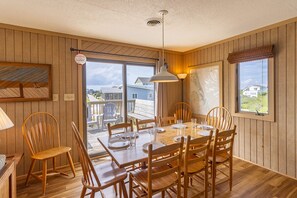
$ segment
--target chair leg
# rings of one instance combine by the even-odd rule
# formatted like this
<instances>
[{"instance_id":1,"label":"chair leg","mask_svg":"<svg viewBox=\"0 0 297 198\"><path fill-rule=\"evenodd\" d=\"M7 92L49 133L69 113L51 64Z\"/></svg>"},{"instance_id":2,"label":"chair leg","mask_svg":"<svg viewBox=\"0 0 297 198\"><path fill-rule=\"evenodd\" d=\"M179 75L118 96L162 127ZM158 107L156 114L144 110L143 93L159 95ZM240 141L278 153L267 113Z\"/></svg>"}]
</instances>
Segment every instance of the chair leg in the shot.
<instances>
[{"instance_id":1,"label":"chair leg","mask_svg":"<svg viewBox=\"0 0 297 198\"><path fill-rule=\"evenodd\" d=\"M95 198L95 191L93 189L90 196L90 198Z\"/></svg>"},{"instance_id":2,"label":"chair leg","mask_svg":"<svg viewBox=\"0 0 297 198\"><path fill-rule=\"evenodd\" d=\"M129 174L129 198L132 198L133 194L133 180L131 174Z\"/></svg>"},{"instance_id":3,"label":"chair leg","mask_svg":"<svg viewBox=\"0 0 297 198\"><path fill-rule=\"evenodd\" d=\"M122 187L123 196L124 198L128 198L128 196L125 184L124 180L120 182Z\"/></svg>"},{"instance_id":4,"label":"chair leg","mask_svg":"<svg viewBox=\"0 0 297 198\"><path fill-rule=\"evenodd\" d=\"M80 198L84 198L86 193L87 188L86 188L84 185L81 193Z\"/></svg>"},{"instance_id":5,"label":"chair leg","mask_svg":"<svg viewBox=\"0 0 297 198\"><path fill-rule=\"evenodd\" d=\"M27 187L29 180L29 179L32 173L33 169L35 165L36 160L34 158L33 160L32 158L31 163L28 174L26 180L25 184Z\"/></svg>"},{"instance_id":6,"label":"chair leg","mask_svg":"<svg viewBox=\"0 0 297 198\"><path fill-rule=\"evenodd\" d=\"M74 178L76 176L75 171L74 165L72 160L70 152L67 152L67 156L70 167L73 173Z\"/></svg>"},{"instance_id":7,"label":"chair leg","mask_svg":"<svg viewBox=\"0 0 297 198\"><path fill-rule=\"evenodd\" d=\"M213 160L212 167L212 197L214 198L215 196L215 186L216 172L216 164Z\"/></svg>"},{"instance_id":8,"label":"chair leg","mask_svg":"<svg viewBox=\"0 0 297 198\"><path fill-rule=\"evenodd\" d=\"M232 182L233 177L232 172L233 166L233 162L232 158L230 158L229 165L229 187L231 192L232 190L232 186L233 180Z\"/></svg>"},{"instance_id":9,"label":"chair leg","mask_svg":"<svg viewBox=\"0 0 297 198\"><path fill-rule=\"evenodd\" d=\"M120 182L119 184L119 192L120 198L122 198L122 187Z\"/></svg>"},{"instance_id":10,"label":"chair leg","mask_svg":"<svg viewBox=\"0 0 297 198\"><path fill-rule=\"evenodd\" d=\"M204 187L205 193L204 191L205 198L209 197L208 196L208 165L206 164L205 168L204 172L205 170L204 183L205 186Z\"/></svg>"},{"instance_id":11,"label":"chair leg","mask_svg":"<svg viewBox=\"0 0 297 198\"><path fill-rule=\"evenodd\" d=\"M47 172L47 160L43 160L43 166L42 181L42 185L43 195L45 195L46 187Z\"/></svg>"},{"instance_id":12,"label":"chair leg","mask_svg":"<svg viewBox=\"0 0 297 198\"><path fill-rule=\"evenodd\" d=\"M116 184L112 185L114 186L114 188L116 196L118 195L117 186Z\"/></svg>"},{"instance_id":13,"label":"chair leg","mask_svg":"<svg viewBox=\"0 0 297 198\"><path fill-rule=\"evenodd\" d=\"M56 159L57 158L53 157L53 171L57 172L56 171Z\"/></svg>"},{"instance_id":14,"label":"chair leg","mask_svg":"<svg viewBox=\"0 0 297 198\"><path fill-rule=\"evenodd\" d=\"M162 198L165 198L165 191L160 192L162 193Z\"/></svg>"},{"instance_id":15,"label":"chair leg","mask_svg":"<svg viewBox=\"0 0 297 198\"><path fill-rule=\"evenodd\" d=\"M177 197L180 198L181 196L181 179L179 176L177 187Z\"/></svg>"},{"instance_id":16,"label":"chair leg","mask_svg":"<svg viewBox=\"0 0 297 198\"><path fill-rule=\"evenodd\" d=\"M189 184L189 178L187 173L185 173L184 178L184 198L187 198L187 192Z\"/></svg>"}]
</instances>

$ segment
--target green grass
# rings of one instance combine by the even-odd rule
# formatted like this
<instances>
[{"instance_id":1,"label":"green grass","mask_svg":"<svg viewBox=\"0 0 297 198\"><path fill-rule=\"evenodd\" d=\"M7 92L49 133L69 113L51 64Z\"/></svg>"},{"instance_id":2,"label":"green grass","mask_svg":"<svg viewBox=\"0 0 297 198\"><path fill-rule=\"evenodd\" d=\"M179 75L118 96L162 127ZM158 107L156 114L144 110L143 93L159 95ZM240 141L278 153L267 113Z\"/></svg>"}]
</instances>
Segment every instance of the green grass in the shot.
<instances>
[{"instance_id":1,"label":"green grass","mask_svg":"<svg viewBox=\"0 0 297 198\"><path fill-rule=\"evenodd\" d=\"M241 111L255 112L258 110L259 113L268 113L268 97L267 93L259 94L258 97L250 97L242 95L242 93L240 94L241 100Z\"/></svg>"}]
</instances>

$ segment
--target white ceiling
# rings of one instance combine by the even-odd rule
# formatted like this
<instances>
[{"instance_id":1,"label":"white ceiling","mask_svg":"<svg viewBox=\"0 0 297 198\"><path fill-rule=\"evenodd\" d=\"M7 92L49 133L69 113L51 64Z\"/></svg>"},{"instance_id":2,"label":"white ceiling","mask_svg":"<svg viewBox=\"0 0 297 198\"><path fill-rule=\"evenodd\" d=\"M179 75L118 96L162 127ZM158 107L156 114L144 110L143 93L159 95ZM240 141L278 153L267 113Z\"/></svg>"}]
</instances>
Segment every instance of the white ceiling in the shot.
<instances>
[{"instance_id":1,"label":"white ceiling","mask_svg":"<svg viewBox=\"0 0 297 198\"><path fill-rule=\"evenodd\" d=\"M153 27L146 26L146 19L153 17L160 17L158 11L162 9L166 9L170 12L165 18L165 48L177 51L185 51L256 29L265 26L297 16L297 0L0 0L0 23L4 23L40 29L88 37L140 45L159 48L161 47L161 26Z\"/></svg>"}]
</instances>

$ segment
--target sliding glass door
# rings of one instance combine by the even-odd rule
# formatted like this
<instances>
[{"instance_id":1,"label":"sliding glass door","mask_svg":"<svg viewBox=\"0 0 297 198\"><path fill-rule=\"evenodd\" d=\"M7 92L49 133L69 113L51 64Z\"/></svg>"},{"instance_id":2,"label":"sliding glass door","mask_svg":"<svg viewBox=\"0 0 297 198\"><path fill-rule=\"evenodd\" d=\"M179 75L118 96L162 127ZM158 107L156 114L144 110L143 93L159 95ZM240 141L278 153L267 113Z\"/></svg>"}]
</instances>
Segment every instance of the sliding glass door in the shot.
<instances>
[{"instance_id":1,"label":"sliding glass door","mask_svg":"<svg viewBox=\"0 0 297 198\"><path fill-rule=\"evenodd\" d=\"M85 97L86 111L85 122L88 151L90 155L97 155L105 152L105 151L96 138L108 135L107 128L107 123L115 124L123 122L131 119L134 120L137 118L141 119L148 118L152 118L154 115L154 84L149 82L149 78L154 74L154 66L144 65L128 64L120 62L111 62L89 61L86 64L85 77L85 81L86 99Z\"/></svg>"}]
</instances>

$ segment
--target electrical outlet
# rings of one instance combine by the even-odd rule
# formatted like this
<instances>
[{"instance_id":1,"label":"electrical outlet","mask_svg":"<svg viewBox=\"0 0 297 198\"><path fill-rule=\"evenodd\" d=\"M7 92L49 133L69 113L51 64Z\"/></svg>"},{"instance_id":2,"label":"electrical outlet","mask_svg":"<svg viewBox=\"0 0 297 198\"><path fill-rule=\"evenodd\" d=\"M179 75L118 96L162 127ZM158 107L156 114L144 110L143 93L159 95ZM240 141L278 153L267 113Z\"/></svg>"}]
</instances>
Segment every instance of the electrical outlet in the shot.
<instances>
[{"instance_id":1,"label":"electrical outlet","mask_svg":"<svg viewBox=\"0 0 297 198\"><path fill-rule=\"evenodd\" d=\"M74 101L75 99L75 95L73 94L64 94L64 101Z\"/></svg>"},{"instance_id":2,"label":"electrical outlet","mask_svg":"<svg viewBox=\"0 0 297 198\"><path fill-rule=\"evenodd\" d=\"M59 95L57 94L53 94L53 98L52 98L54 102L55 100L55 102L59 100Z\"/></svg>"}]
</instances>

